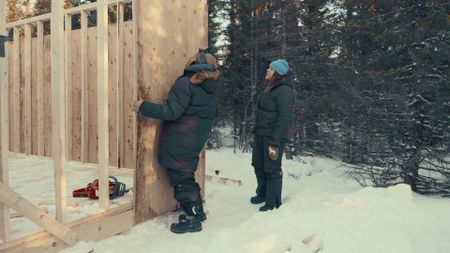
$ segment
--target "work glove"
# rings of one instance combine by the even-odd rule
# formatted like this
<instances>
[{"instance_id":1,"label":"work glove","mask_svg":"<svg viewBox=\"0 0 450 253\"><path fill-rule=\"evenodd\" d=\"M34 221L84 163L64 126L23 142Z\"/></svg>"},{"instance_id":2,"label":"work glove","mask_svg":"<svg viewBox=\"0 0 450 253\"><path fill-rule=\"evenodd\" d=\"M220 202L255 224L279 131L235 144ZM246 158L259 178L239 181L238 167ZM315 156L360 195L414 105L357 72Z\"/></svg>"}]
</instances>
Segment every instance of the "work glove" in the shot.
<instances>
[{"instance_id":1,"label":"work glove","mask_svg":"<svg viewBox=\"0 0 450 253\"><path fill-rule=\"evenodd\" d=\"M268 151L270 159L275 161L276 160L278 159L279 155L279 148L278 144L271 142L269 142Z\"/></svg>"}]
</instances>

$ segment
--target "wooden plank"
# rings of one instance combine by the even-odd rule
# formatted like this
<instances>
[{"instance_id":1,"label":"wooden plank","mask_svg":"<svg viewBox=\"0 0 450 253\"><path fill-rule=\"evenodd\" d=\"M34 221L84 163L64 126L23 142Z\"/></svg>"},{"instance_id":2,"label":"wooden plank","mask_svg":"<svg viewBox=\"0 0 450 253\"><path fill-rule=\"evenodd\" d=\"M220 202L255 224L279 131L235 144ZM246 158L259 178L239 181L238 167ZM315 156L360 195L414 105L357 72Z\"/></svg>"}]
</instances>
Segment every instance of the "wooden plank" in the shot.
<instances>
[{"instance_id":1,"label":"wooden plank","mask_svg":"<svg viewBox=\"0 0 450 253\"><path fill-rule=\"evenodd\" d=\"M80 30L72 30L71 37L70 47L72 51L71 54L71 73L70 77L72 81L71 83L72 87L72 111L71 109L72 116L72 120L70 123L72 126L72 160L77 161L82 161L82 121L82 82L81 49L81 39Z\"/></svg>"},{"instance_id":2,"label":"wooden plank","mask_svg":"<svg viewBox=\"0 0 450 253\"><path fill-rule=\"evenodd\" d=\"M6 42L6 47L5 49L7 53L6 54L8 70L8 90L9 94L8 97L9 102L8 106L9 118L9 151L12 152L14 151L14 129L12 128L14 123L13 117L14 113L14 96L15 92L14 85L14 59L13 42L11 41L7 43Z\"/></svg>"},{"instance_id":3,"label":"wooden plank","mask_svg":"<svg viewBox=\"0 0 450 253\"><path fill-rule=\"evenodd\" d=\"M109 87L108 101L109 123L109 162L111 166L118 167L118 145L119 147L118 139L119 135L118 128L118 111L119 106L118 97L120 92L118 90L118 76L117 47L118 47L117 43L118 37L117 24L111 24L109 29L108 58L109 67L108 68Z\"/></svg>"},{"instance_id":4,"label":"wooden plank","mask_svg":"<svg viewBox=\"0 0 450 253\"><path fill-rule=\"evenodd\" d=\"M102 208L108 208L109 204L109 185L108 178L109 174L108 170L109 166L109 143L108 112L108 33L108 6L106 0L98 0L97 16L97 60L97 83L98 87L97 94L97 110L98 130L98 153L99 175L99 201Z\"/></svg>"},{"instance_id":5,"label":"wooden plank","mask_svg":"<svg viewBox=\"0 0 450 253\"><path fill-rule=\"evenodd\" d=\"M13 100L14 102L13 123L12 127L13 131L13 152L20 152L20 145L21 141L20 130L20 68L20 32L18 27L14 27L13 32L14 40L13 44L14 58L13 64L14 68L14 91L13 96L14 94Z\"/></svg>"},{"instance_id":6,"label":"wooden plank","mask_svg":"<svg viewBox=\"0 0 450 253\"><path fill-rule=\"evenodd\" d=\"M32 59L31 34L31 26L27 23L24 27L24 66L23 70L24 80L24 87L23 114L24 134L24 150L26 154L31 154L31 109L32 100L31 95L32 91L31 90L31 63Z\"/></svg>"},{"instance_id":7,"label":"wooden plank","mask_svg":"<svg viewBox=\"0 0 450 253\"><path fill-rule=\"evenodd\" d=\"M19 147L20 153L22 153L26 154L26 144L25 146L26 140L25 141L26 136L26 126L25 121L26 123L25 114L26 110L25 105L25 72L26 74L25 65L25 54L24 47L25 49L24 43L25 45L24 32L24 27L20 27L19 29L21 34L20 39L20 60L19 58L20 66L20 77L19 96L20 126L19 124L20 134L20 142Z\"/></svg>"},{"instance_id":8,"label":"wooden plank","mask_svg":"<svg viewBox=\"0 0 450 253\"><path fill-rule=\"evenodd\" d=\"M0 182L3 182L7 186L9 182L9 167L8 163L9 143L9 117L8 84L9 79L8 74L8 60L3 57L0 57ZM10 212L8 207L0 202L0 240L6 242L10 240ZM5 24L6 22L6 2L0 4L0 36L6 36ZM9 55L8 48L5 48L5 53Z\"/></svg>"},{"instance_id":9,"label":"wooden plank","mask_svg":"<svg viewBox=\"0 0 450 253\"><path fill-rule=\"evenodd\" d=\"M117 33L118 37L117 42L117 86L118 94L117 92L118 110L117 108L118 114L117 124L118 126L118 134L117 138L118 144L118 156L117 167L122 168L124 167L125 144L124 131L124 68L124 34L125 30L124 21L124 8L123 4L118 4L118 10Z\"/></svg>"},{"instance_id":10,"label":"wooden plank","mask_svg":"<svg viewBox=\"0 0 450 253\"><path fill-rule=\"evenodd\" d=\"M132 27L132 55L132 64L133 68L132 75L132 101L138 100L139 84L139 68L140 64L139 55L139 22L138 9L141 4L137 1L133 1L132 6L132 14L133 18ZM132 121L131 130L131 145L132 149L131 151L132 157L132 161L131 168L137 168L137 147L138 143L137 138L138 138L137 129L138 129L137 116L132 110L129 103L128 109L131 115L131 123Z\"/></svg>"},{"instance_id":11,"label":"wooden plank","mask_svg":"<svg viewBox=\"0 0 450 253\"><path fill-rule=\"evenodd\" d=\"M42 21L38 21L37 24L37 67L36 65L37 71L37 106L37 155L42 156L44 155L44 100L43 96L44 90L44 29Z\"/></svg>"},{"instance_id":12,"label":"wooden plank","mask_svg":"<svg viewBox=\"0 0 450 253\"><path fill-rule=\"evenodd\" d=\"M80 32L81 40L81 58L80 62L81 66L81 161L86 163L88 160L88 145L89 141L88 136L89 128L88 121L89 117L88 96L89 92L88 81L88 70L89 66L88 59L88 33L87 29L88 21L86 12L82 11L81 14L81 34Z\"/></svg>"},{"instance_id":13,"label":"wooden plank","mask_svg":"<svg viewBox=\"0 0 450 253\"><path fill-rule=\"evenodd\" d=\"M31 41L31 116L31 154L36 155L38 154L38 138L37 134L38 126L37 128L38 120L38 110L37 106L38 102L37 89L38 89L37 84L37 67L38 63L37 58L37 38L32 38Z\"/></svg>"},{"instance_id":14,"label":"wooden plank","mask_svg":"<svg viewBox=\"0 0 450 253\"><path fill-rule=\"evenodd\" d=\"M90 113L88 115L88 163L98 163L98 155L97 116L97 81L97 54L96 27L88 28L88 57L89 61L88 76L88 84L89 88L88 93L88 109Z\"/></svg>"},{"instance_id":15,"label":"wooden plank","mask_svg":"<svg viewBox=\"0 0 450 253\"><path fill-rule=\"evenodd\" d=\"M78 235L79 241L98 241L129 230L132 226L132 203L110 209L102 213L92 215L88 217L72 222L65 224L65 226L69 228ZM25 237L14 240L4 244L0 245L0 252L9 253L51 253L58 252L68 247L66 244L48 232L42 231Z\"/></svg>"},{"instance_id":16,"label":"wooden plank","mask_svg":"<svg viewBox=\"0 0 450 253\"><path fill-rule=\"evenodd\" d=\"M56 219L62 223L64 219L64 215L66 204L66 172L65 168L66 162L66 153L65 112L65 102L64 104L65 95L64 86L65 82L64 47L64 1L52 1L51 32L51 73L52 101L52 114L53 118L52 131L52 155L54 163L55 187Z\"/></svg>"},{"instance_id":17,"label":"wooden plank","mask_svg":"<svg viewBox=\"0 0 450 253\"><path fill-rule=\"evenodd\" d=\"M142 93L142 99L153 102L160 103L164 102L170 89L177 77L181 75L187 58L191 56L206 45L205 37L207 29L207 23L206 2L202 0L174 1L154 0L150 6L143 0L138 0L139 7L133 14L137 19L139 29L136 41L143 42L139 44L138 61L138 78L139 89ZM160 130L160 122L153 120L141 120L138 124L138 148L135 191L135 222L138 223L175 208L175 202L171 196L172 188L169 183L164 169L157 164L157 137ZM167 39L170 34L177 34L177 39L171 40Z\"/></svg>"},{"instance_id":18,"label":"wooden plank","mask_svg":"<svg viewBox=\"0 0 450 253\"><path fill-rule=\"evenodd\" d=\"M2 202L11 208L24 215L24 216L40 226L47 231L51 233L66 243L73 246L77 241L77 235L72 231L68 228L50 217L45 213L45 211L35 206L29 201L25 199L4 184L0 182L0 201Z\"/></svg>"},{"instance_id":19,"label":"wooden plank","mask_svg":"<svg viewBox=\"0 0 450 253\"><path fill-rule=\"evenodd\" d=\"M22 26L26 24L34 23L38 21L43 21L50 20L51 16L50 12L46 14L44 14L37 16L20 20L13 22L8 23L6 24L6 28L10 29L11 28Z\"/></svg>"},{"instance_id":20,"label":"wooden plank","mask_svg":"<svg viewBox=\"0 0 450 253\"><path fill-rule=\"evenodd\" d=\"M72 8L65 9L65 13L68 14L72 15L78 13L85 12L89 11L94 10L97 8L97 3L95 2L93 3L83 4L76 7L72 7Z\"/></svg>"},{"instance_id":21,"label":"wooden plank","mask_svg":"<svg viewBox=\"0 0 450 253\"><path fill-rule=\"evenodd\" d=\"M64 23L65 29L64 33L65 37L64 43L65 47L65 96L65 120L66 142L66 160L72 160L72 137L73 139L72 124L73 121L72 116L72 106L73 108L72 99L72 95L73 91L72 86L72 70L74 66L72 64L72 49L71 45L72 41L71 37L72 31L72 16L67 14L65 16Z\"/></svg>"},{"instance_id":22,"label":"wooden plank","mask_svg":"<svg viewBox=\"0 0 450 253\"><path fill-rule=\"evenodd\" d=\"M52 108L52 104L51 73L51 45L50 36L46 35L48 36L44 36L44 97L44 137L45 135L44 142L44 155L48 157L52 157L52 142L53 140L52 136L53 129L52 131L53 123Z\"/></svg>"},{"instance_id":23,"label":"wooden plank","mask_svg":"<svg viewBox=\"0 0 450 253\"><path fill-rule=\"evenodd\" d=\"M130 168L135 168L136 160L136 132L135 128L136 124L136 114L131 109L131 104L136 93L135 88L135 78L134 74L136 70L134 62L134 53L135 43L133 29L133 23L128 22L124 24L123 63L124 67L123 82L123 105L122 109L123 115L123 140L122 140L124 151L124 155L121 159L123 162L123 167Z\"/></svg>"},{"instance_id":24,"label":"wooden plank","mask_svg":"<svg viewBox=\"0 0 450 253\"><path fill-rule=\"evenodd\" d=\"M234 185L241 186L243 185L241 180L237 179L225 178L221 177L217 177L209 175L205 175L204 177L205 181L217 183L220 183L226 185ZM203 193L204 195L204 190Z\"/></svg>"}]
</instances>

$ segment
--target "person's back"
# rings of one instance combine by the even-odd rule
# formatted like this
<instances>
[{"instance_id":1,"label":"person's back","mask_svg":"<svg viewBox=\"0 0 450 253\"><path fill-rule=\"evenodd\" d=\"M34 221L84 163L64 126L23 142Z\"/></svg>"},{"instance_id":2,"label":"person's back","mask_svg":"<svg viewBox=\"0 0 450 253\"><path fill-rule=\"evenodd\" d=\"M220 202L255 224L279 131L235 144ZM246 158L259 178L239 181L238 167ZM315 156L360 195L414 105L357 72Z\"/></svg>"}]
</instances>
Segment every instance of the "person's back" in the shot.
<instances>
[{"instance_id":1,"label":"person's back","mask_svg":"<svg viewBox=\"0 0 450 253\"><path fill-rule=\"evenodd\" d=\"M159 104L143 101L135 101L132 109L145 116L164 120L159 148L159 163L166 167L167 173L174 188L174 197L180 204L186 215L180 215L178 222L171 225L171 231L175 233L197 232L202 230L201 222L206 219L200 192L200 187L195 181L195 172L198 166L199 154L206 143L216 114L218 101L217 88L220 73L218 69L217 61L214 56L200 51L190 61L184 70L184 74L177 80L171 89L165 104Z\"/></svg>"},{"instance_id":2,"label":"person's back","mask_svg":"<svg viewBox=\"0 0 450 253\"><path fill-rule=\"evenodd\" d=\"M207 80L202 83L195 85L190 82L191 73L187 73L176 81L174 88L189 94L190 100L185 111L181 116L174 120L165 121L163 126L161 140L159 148L159 162L166 167L181 166L184 168L189 169L198 164L198 154L203 148L209 136L213 121L217 114L217 105L218 101L217 88L217 81L213 80ZM177 159L173 159L175 156Z\"/></svg>"}]
</instances>

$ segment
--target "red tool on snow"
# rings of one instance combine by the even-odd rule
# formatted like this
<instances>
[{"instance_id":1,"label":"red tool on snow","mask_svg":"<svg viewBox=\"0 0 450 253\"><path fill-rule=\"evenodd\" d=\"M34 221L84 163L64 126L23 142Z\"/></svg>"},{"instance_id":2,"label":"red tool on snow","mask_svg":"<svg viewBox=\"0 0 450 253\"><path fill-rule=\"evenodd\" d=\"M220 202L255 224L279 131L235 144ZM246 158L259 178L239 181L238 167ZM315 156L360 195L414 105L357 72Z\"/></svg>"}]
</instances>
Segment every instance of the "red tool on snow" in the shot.
<instances>
[{"instance_id":1,"label":"red tool on snow","mask_svg":"<svg viewBox=\"0 0 450 253\"><path fill-rule=\"evenodd\" d=\"M94 180L94 181L88 184L85 188L81 188L73 191L73 197L76 198L81 198L98 199L97 192L99 188L98 178ZM110 199L111 199L122 196L127 192L131 189L127 190L125 184L118 181L116 177L110 176L109 177L109 195Z\"/></svg>"}]
</instances>

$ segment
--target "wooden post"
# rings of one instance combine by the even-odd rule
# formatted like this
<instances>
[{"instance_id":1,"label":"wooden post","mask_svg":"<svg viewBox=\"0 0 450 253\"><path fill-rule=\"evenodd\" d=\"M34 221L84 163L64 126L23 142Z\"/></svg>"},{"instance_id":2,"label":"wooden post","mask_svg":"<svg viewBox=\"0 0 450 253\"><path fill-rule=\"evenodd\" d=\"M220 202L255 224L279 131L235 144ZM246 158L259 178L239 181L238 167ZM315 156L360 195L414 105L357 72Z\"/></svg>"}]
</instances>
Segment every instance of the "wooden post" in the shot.
<instances>
[{"instance_id":1,"label":"wooden post","mask_svg":"<svg viewBox=\"0 0 450 253\"><path fill-rule=\"evenodd\" d=\"M109 181L108 177L109 157L109 138L108 115L108 0L99 0L97 8L97 78L97 82L98 88L97 92L98 138L98 152L99 176L99 196L100 206L106 210L109 206Z\"/></svg>"},{"instance_id":2,"label":"wooden post","mask_svg":"<svg viewBox=\"0 0 450 253\"><path fill-rule=\"evenodd\" d=\"M88 103L88 65L88 52L87 48L88 44L87 42L88 34L87 30L88 26L88 22L87 15L86 11L81 11L81 34L80 32L81 40L81 162L88 163L88 136L89 130L88 121L89 117L88 116L89 112Z\"/></svg>"},{"instance_id":3,"label":"wooden post","mask_svg":"<svg viewBox=\"0 0 450 253\"><path fill-rule=\"evenodd\" d=\"M66 158L66 148L65 139L66 135L65 130L65 98L64 87L65 81L64 52L64 1L60 0L50 2L52 3L51 21L51 66L52 110L52 154L54 163L55 187L56 218L60 223L64 222L64 213L66 205L66 172L65 168Z\"/></svg>"},{"instance_id":4,"label":"wooden post","mask_svg":"<svg viewBox=\"0 0 450 253\"><path fill-rule=\"evenodd\" d=\"M43 21L38 21L37 24L37 84L37 136L38 143L37 154L40 156L44 156L44 28Z\"/></svg>"},{"instance_id":5,"label":"wooden post","mask_svg":"<svg viewBox=\"0 0 450 253\"><path fill-rule=\"evenodd\" d=\"M23 105L25 122L23 122L25 130L24 143L25 150L24 150L26 154L32 154L32 149L31 128L32 120L31 122L32 114L32 100L31 95L32 91L31 84L31 64L32 58L31 35L31 28L30 24L25 24L24 27L24 79L25 83L24 90L24 101Z\"/></svg>"},{"instance_id":6,"label":"wooden post","mask_svg":"<svg viewBox=\"0 0 450 253\"><path fill-rule=\"evenodd\" d=\"M139 86L138 82L139 76L139 35L138 28L139 24L138 9L140 5L140 1L132 1L132 11L133 25L132 29L133 33L133 72L132 95L132 99L137 101L138 97L138 92ZM131 116L132 123L132 128L133 152L133 158L135 159L137 158L138 140L138 128L137 115L133 113ZM136 160L133 167L137 167L137 160ZM130 109L130 111L132 106L128 105Z\"/></svg>"},{"instance_id":7,"label":"wooden post","mask_svg":"<svg viewBox=\"0 0 450 253\"><path fill-rule=\"evenodd\" d=\"M118 119L117 123L118 127L118 158L119 156L118 167L120 168L124 167L125 148L124 121L124 59L123 61L124 55L124 26L124 7L123 3L118 3L117 28L118 39L117 40L117 87L118 115Z\"/></svg>"},{"instance_id":8,"label":"wooden post","mask_svg":"<svg viewBox=\"0 0 450 253\"><path fill-rule=\"evenodd\" d=\"M9 133L8 98L8 74L7 63L4 57L0 57L0 180L3 184L8 185L9 179L9 167L8 163L9 143ZM0 239L5 242L10 240L10 215L9 208L0 201ZM0 36L6 36L5 24L6 22L6 0L0 4Z\"/></svg>"},{"instance_id":9,"label":"wooden post","mask_svg":"<svg viewBox=\"0 0 450 253\"><path fill-rule=\"evenodd\" d=\"M65 102L66 116L65 120L66 136L66 159L71 161L72 157L72 140L73 136L72 125L72 91L73 93L72 84L72 53L71 55L72 49L70 46L72 42L71 40L72 26L72 17L70 14L66 14L64 19L65 25L65 94L66 98Z\"/></svg>"},{"instance_id":10,"label":"wooden post","mask_svg":"<svg viewBox=\"0 0 450 253\"><path fill-rule=\"evenodd\" d=\"M13 35L14 39L13 44L13 60L14 66L13 89L13 122L12 126L13 134L13 145L12 150L15 152L20 152L21 135L20 134L20 75L20 32L18 27L13 27Z\"/></svg>"}]
</instances>

